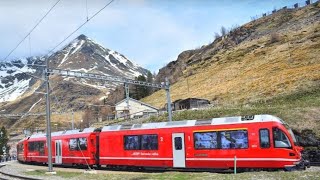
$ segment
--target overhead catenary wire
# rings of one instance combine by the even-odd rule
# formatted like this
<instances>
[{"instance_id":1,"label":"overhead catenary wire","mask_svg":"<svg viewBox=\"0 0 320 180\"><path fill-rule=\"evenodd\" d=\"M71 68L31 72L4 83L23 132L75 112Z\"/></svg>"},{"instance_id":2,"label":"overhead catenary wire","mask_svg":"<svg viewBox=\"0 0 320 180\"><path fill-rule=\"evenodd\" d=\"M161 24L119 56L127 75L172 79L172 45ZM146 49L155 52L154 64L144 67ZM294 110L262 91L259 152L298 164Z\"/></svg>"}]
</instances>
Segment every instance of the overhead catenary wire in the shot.
<instances>
[{"instance_id":1,"label":"overhead catenary wire","mask_svg":"<svg viewBox=\"0 0 320 180\"><path fill-rule=\"evenodd\" d=\"M87 0L86 1L86 12L87 18L86 16L87 20L87 22L89 18L88 11L88 4Z\"/></svg>"},{"instance_id":2,"label":"overhead catenary wire","mask_svg":"<svg viewBox=\"0 0 320 180\"><path fill-rule=\"evenodd\" d=\"M93 15L89 18L86 18L88 19L73 31L66 37L60 42L50 50L48 54L52 54L47 58L50 58L55 49L61 45L63 43L75 33L86 24L91 20L103 10L111 4L114 0L109 1L105 6L104 6Z\"/></svg>"},{"instance_id":3,"label":"overhead catenary wire","mask_svg":"<svg viewBox=\"0 0 320 180\"><path fill-rule=\"evenodd\" d=\"M29 35L30 37L30 35L34 30L46 17L52 10L61 0L57 0L56 2L47 12L36 24L27 34L18 44L14 47L4 59L4 61L7 60L7 59L20 45Z\"/></svg>"},{"instance_id":4,"label":"overhead catenary wire","mask_svg":"<svg viewBox=\"0 0 320 180\"><path fill-rule=\"evenodd\" d=\"M31 35L29 34L28 38L29 36L28 40L29 38L29 44L28 42L29 46L29 55L31 58Z\"/></svg>"}]
</instances>

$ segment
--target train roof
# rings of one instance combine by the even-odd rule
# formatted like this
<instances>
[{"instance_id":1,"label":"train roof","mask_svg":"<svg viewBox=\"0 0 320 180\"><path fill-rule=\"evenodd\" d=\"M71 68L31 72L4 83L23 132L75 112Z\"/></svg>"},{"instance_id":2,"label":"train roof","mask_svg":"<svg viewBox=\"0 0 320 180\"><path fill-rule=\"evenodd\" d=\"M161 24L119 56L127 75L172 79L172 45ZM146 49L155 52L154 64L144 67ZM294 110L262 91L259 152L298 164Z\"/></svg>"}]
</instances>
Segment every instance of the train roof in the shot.
<instances>
[{"instance_id":1,"label":"train roof","mask_svg":"<svg viewBox=\"0 0 320 180\"><path fill-rule=\"evenodd\" d=\"M266 114L261 114L263 115L243 116L225 117L219 118L215 118L208 120L189 120L177 121L167 122L147 123L141 124L119 125L105 126L102 128L102 132L109 131L131 130L146 129L170 128L175 127L188 127L192 126L211 125L233 124L251 123L264 122L276 122L280 123L285 124L285 122L279 118L275 116Z\"/></svg>"},{"instance_id":2,"label":"train roof","mask_svg":"<svg viewBox=\"0 0 320 180\"><path fill-rule=\"evenodd\" d=\"M66 135L77 134L81 134L94 132L95 128L87 128L83 129L83 131L80 131L80 129L70 130L63 131L53 132L51 134L52 137L57 136ZM31 135L29 139L40 138L46 137L46 133L38 133Z\"/></svg>"}]
</instances>

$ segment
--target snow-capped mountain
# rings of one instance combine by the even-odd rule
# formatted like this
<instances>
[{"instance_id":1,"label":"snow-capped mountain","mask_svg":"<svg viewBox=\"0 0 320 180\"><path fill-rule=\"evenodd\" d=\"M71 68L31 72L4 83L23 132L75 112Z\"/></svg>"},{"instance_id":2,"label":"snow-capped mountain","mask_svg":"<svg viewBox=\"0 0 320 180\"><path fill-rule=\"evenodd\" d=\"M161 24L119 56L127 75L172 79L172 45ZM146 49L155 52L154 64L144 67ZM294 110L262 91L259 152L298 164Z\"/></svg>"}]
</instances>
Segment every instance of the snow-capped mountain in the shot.
<instances>
[{"instance_id":1,"label":"snow-capped mountain","mask_svg":"<svg viewBox=\"0 0 320 180\"><path fill-rule=\"evenodd\" d=\"M140 75L146 75L148 71L147 70L132 62L123 55L115 51L105 48L84 35L81 35L75 39L61 50L56 52L49 57L50 65L51 68L67 69L70 70L95 73L104 75L119 76L133 79ZM27 93L32 95L34 91L41 86L41 82L37 79L27 74L32 74L40 77L42 76L43 68L38 66L32 66L32 64L44 64L47 57L31 57L29 58L16 60L11 63L7 62L0 62L0 102L10 102L20 98ZM84 79L78 79L68 77L70 78L60 78L56 81L59 83L61 79L68 83L77 83L92 88L103 90L102 97L107 96L110 90L114 89L117 84L111 83L96 82ZM22 65L24 64L30 64L28 65Z\"/></svg>"},{"instance_id":2,"label":"snow-capped mountain","mask_svg":"<svg viewBox=\"0 0 320 180\"><path fill-rule=\"evenodd\" d=\"M133 78L138 76L147 74L147 70L142 68L138 65L133 63L127 58L123 55L115 51L105 48L99 44L90 39L84 35L80 35L79 37L74 40L60 51L54 54L54 57L50 59L51 64L56 68L65 69L70 69L78 71L88 72L92 72L100 74L109 75L121 76L129 78Z\"/></svg>"}]
</instances>

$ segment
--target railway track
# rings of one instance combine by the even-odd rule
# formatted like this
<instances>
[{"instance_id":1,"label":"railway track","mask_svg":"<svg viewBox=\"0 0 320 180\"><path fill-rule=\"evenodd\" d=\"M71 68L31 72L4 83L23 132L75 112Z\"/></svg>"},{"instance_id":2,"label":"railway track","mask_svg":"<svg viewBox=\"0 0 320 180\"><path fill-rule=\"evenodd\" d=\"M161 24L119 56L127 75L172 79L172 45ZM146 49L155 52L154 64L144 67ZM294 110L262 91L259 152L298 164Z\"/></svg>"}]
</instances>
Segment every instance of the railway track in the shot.
<instances>
[{"instance_id":1,"label":"railway track","mask_svg":"<svg viewBox=\"0 0 320 180\"><path fill-rule=\"evenodd\" d=\"M0 180L41 180L37 178L28 177L17 175L11 174L1 171L1 168L5 166L6 165L0 165Z\"/></svg>"},{"instance_id":2,"label":"railway track","mask_svg":"<svg viewBox=\"0 0 320 180\"><path fill-rule=\"evenodd\" d=\"M310 165L313 166L320 166L320 162L310 162Z\"/></svg>"}]
</instances>

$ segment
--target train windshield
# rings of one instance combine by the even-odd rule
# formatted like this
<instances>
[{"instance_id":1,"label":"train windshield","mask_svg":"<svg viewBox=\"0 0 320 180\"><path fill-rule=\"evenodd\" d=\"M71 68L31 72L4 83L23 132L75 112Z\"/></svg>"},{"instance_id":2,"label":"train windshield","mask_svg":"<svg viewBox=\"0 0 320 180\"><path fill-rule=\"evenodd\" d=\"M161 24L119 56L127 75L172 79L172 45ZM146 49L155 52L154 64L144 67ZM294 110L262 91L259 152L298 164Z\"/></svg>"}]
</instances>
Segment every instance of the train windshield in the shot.
<instances>
[{"instance_id":1,"label":"train windshield","mask_svg":"<svg viewBox=\"0 0 320 180\"><path fill-rule=\"evenodd\" d=\"M281 122L285 127L288 131L293 140L295 145L297 145L297 141L294 134L292 130L286 122L279 118L279 119Z\"/></svg>"},{"instance_id":2,"label":"train windshield","mask_svg":"<svg viewBox=\"0 0 320 180\"><path fill-rule=\"evenodd\" d=\"M293 132L291 128L288 129L288 130L293 140L295 145L297 144L297 141Z\"/></svg>"}]
</instances>

